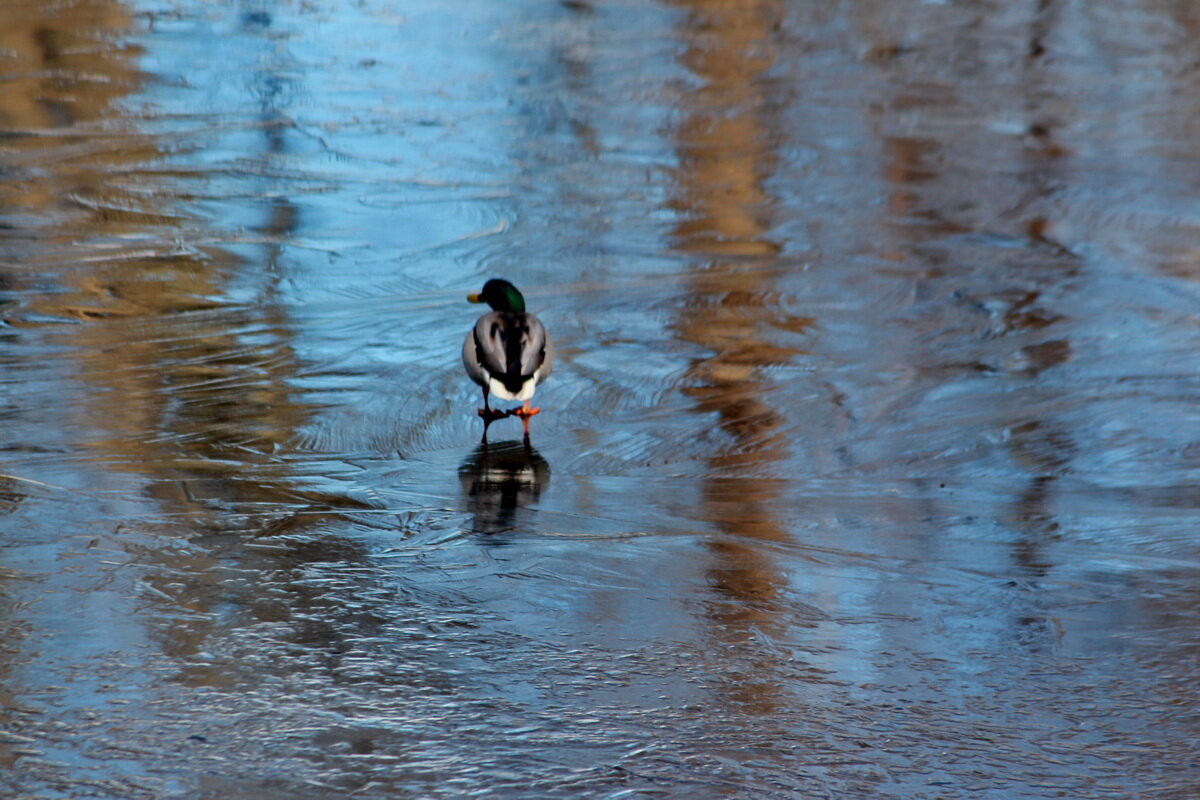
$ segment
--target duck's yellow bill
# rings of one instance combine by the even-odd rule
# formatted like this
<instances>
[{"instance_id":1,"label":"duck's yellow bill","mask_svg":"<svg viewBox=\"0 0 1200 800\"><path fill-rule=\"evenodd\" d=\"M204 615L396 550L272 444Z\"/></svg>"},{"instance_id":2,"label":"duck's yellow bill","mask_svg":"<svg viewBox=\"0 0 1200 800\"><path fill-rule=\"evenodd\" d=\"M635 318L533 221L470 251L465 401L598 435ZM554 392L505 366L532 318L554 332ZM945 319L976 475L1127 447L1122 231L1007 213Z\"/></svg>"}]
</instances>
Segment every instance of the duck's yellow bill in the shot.
<instances>
[{"instance_id":1,"label":"duck's yellow bill","mask_svg":"<svg viewBox=\"0 0 1200 800\"><path fill-rule=\"evenodd\" d=\"M467 296L468 301L472 303L479 303L483 302L483 301L479 293L472 293Z\"/></svg>"}]
</instances>

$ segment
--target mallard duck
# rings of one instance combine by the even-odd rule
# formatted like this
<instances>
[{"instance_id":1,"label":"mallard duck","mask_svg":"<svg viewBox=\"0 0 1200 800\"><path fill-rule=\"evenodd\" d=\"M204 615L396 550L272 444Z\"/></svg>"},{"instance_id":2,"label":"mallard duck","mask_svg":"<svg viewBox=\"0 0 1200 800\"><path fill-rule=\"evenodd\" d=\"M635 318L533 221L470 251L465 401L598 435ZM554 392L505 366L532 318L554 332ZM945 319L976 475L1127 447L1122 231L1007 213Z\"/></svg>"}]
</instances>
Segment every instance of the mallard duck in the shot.
<instances>
[{"instance_id":1,"label":"mallard duck","mask_svg":"<svg viewBox=\"0 0 1200 800\"><path fill-rule=\"evenodd\" d=\"M512 415L521 417L526 438L529 432L529 419L541 410L529 406L537 385L550 374L553 358L552 347L544 325L533 315L526 312L523 295L514 285L504 279L491 279L486 282L481 292L467 296L470 302L488 304L493 310L480 316L463 343L462 357L467 373L482 388L485 406L477 411L484 421L484 437L491 422ZM504 400L523 400L523 406L507 411L494 411L488 403L491 393Z\"/></svg>"}]
</instances>

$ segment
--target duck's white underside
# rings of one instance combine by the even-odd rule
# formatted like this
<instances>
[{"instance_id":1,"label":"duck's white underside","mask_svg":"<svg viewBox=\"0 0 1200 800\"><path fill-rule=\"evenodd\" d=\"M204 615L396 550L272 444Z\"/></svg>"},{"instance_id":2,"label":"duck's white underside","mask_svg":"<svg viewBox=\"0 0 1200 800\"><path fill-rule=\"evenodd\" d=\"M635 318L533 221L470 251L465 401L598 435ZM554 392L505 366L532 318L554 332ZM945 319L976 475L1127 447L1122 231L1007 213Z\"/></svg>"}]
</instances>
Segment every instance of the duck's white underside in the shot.
<instances>
[{"instance_id":1,"label":"duck's white underside","mask_svg":"<svg viewBox=\"0 0 1200 800\"><path fill-rule=\"evenodd\" d=\"M532 398L534 394L536 385L542 376L539 368L534 374L531 379L525 382L518 393L514 394L508 391L501 382L488 375L488 389L490 394L503 400L518 401L524 402Z\"/></svg>"}]
</instances>

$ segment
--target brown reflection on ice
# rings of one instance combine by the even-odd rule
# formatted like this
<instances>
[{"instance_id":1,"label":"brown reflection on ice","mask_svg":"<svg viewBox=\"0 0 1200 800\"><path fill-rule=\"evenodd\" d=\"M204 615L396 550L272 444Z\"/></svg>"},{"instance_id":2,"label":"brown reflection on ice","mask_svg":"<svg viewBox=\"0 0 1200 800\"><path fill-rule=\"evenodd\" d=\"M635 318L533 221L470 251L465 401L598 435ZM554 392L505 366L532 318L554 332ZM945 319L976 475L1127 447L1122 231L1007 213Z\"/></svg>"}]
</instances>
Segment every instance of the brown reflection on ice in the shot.
<instances>
[{"instance_id":1,"label":"brown reflection on ice","mask_svg":"<svg viewBox=\"0 0 1200 800\"><path fill-rule=\"evenodd\" d=\"M1068 471L1077 449L1074 439L1062 425L1052 420L1031 419L1012 426L1008 431L1008 448L1017 464L1031 475L1029 483L1012 504L1011 521L1017 534L1013 547L1013 560L1020 573L1032 580L1046 576L1055 568L1047 553L1050 543L1058 536L1060 525L1053 512L1052 501L1058 482Z\"/></svg>"},{"instance_id":2,"label":"brown reflection on ice","mask_svg":"<svg viewBox=\"0 0 1200 800\"><path fill-rule=\"evenodd\" d=\"M115 47L109 41L129 32L132 18L122 3L99 0L86 4L7 3L0 6L0 51L3 55L5 79L0 82L0 118L9 135L5 142L6 150L39 151L46 145L43 139L33 134L44 131L61 130L104 118L112 102L135 89L139 81L133 48ZM50 204L59 196L34 180L21 184L20 191L31 205Z\"/></svg>"},{"instance_id":3,"label":"brown reflection on ice","mask_svg":"<svg viewBox=\"0 0 1200 800\"><path fill-rule=\"evenodd\" d=\"M5 134L0 159L6 178L0 186L0 213L6 222L5 259L18 263L12 279L45 263L57 268L75 245L73 232L63 237L55 223L86 213L108 173L146 158L152 151L144 139L123 130L118 149L105 129L114 101L137 89L141 77L135 65L136 50L112 42L131 30L131 18L122 3L101 1L86 4L0 3L0 126ZM126 232L116 226L122 203L109 204L109 221L114 233ZM87 305L70 311L73 316L87 316ZM28 243L45 240L40 249L31 248Z\"/></svg>"},{"instance_id":4,"label":"brown reflection on ice","mask_svg":"<svg viewBox=\"0 0 1200 800\"><path fill-rule=\"evenodd\" d=\"M268 301L249 308L224 307L207 298L224 296L242 264L228 252L214 247L172 249L171 238L187 238L186 221L175 216L175 198L148 173L138 171L158 158L153 139L132 135L116 137L103 152L92 153L86 163L89 206L71 225L97 263L61 271L65 290L38 297L34 307L44 315L82 320L85 324L64 326L61 340L79 362L78 377L88 387L74 412L81 426L92 432L88 445L115 468L151 477L151 490L178 511L188 509L204 514L206 494L248 501L273 488L245 480L227 481L241 472L241 463L257 463L256 477L273 474L267 464L307 415L288 383L296 370L289 323L281 307ZM281 238L291 232L285 223L295 216L277 213L278 201L265 201L268 232ZM58 176L47 192L54 198L74 197L78 190L78 173ZM87 69L100 75L107 62L99 61ZM132 240L133 244L112 243L117 235ZM107 123L121 123L115 113Z\"/></svg>"},{"instance_id":5,"label":"brown reflection on ice","mask_svg":"<svg viewBox=\"0 0 1200 800\"><path fill-rule=\"evenodd\" d=\"M688 391L700 413L712 415L731 443L710 455L708 475L702 482L703 508L700 516L713 522L721 534L709 544L713 559L708 575L717 596L709 605L713 634L734 643L746 635L747 625L770 629L775 624L784 578L758 541L782 541L788 536L776 516L783 484L770 476L770 468L788 456L785 420L767 396L761 373L764 368L789 362L797 351L771 342L763 333L781 312L771 303L775 295L773 260L781 248L770 236L775 201L765 185L776 165L775 147L781 138L778 111L781 102L766 76L775 58L773 39L781 16L780 3L709 0L674 3L686 12L679 33L686 45L680 60L702 83L681 97L681 119L673 134L680 166L671 205L682 220L674 230L674 249L691 256L698 265L688 283L691 294L675 325L679 336L712 352L688 367ZM780 690L766 670L730 688L730 700L769 709ZM788 319L792 330L804 329L812 320Z\"/></svg>"},{"instance_id":6,"label":"brown reflection on ice","mask_svg":"<svg viewBox=\"0 0 1200 800\"><path fill-rule=\"evenodd\" d=\"M1016 463L1031 475L1027 486L1010 505L1008 522L1016 533L1011 546L1011 559L1019 580L1034 585L1054 572L1058 566L1051 553L1051 547L1060 536L1060 524L1055 514L1054 499L1062 476L1068 473L1078 447L1069 431L1053 419L1030 419L1012 426L1008 431L1008 448ZM1034 648L1057 647L1062 634L1061 624L1057 620L1057 610L1049 608L1043 609L1034 603L1014 620L1019 640Z\"/></svg>"},{"instance_id":7,"label":"brown reflection on ice","mask_svg":"<svg viewBox=\"0 0 1200 800\"><path fill-rule=\"evenodd\" d=\"M978 84L980 93L994 91L996 76L987 72L986 62L965 58L957 81L908 59L907 51L889 46L894 35L884 16L863 15L875 52L888 55L875 63L889 99L869 111L869 127L879 143L887 201L882 207L880 256L912 277L918 308L929 316L914 323L922 335L915 337L908 353L896 353L896 360L922 366L924 374L906 405L920 410L922 394L939 384L972 381L982 372L1021 386L1018 404L994 403L989 422L1014 465L1029 478L1008 504L1006 522L1012 529L1011 557L1016 574L1034 582L1055 570L1050 546L1060 531L1054 508L1055 492L1077 453L1075 434L1055 410L1060 398L1053 371L1072 360L1074 349L1050 296L1080 274L1080 259L1062 239L1062 206L1057 197L1071 189L1070 146L1060 135L1074 112L1049 48L1060 22L1060 3L1038 2L1030 5L1023 50L1001 119L1016 121L1009 136L988 129L986 115L962 115L976 101L963 86ZM945 293L949 277L978 331L970 351L988 354L981 360L963 361L924 341L941 342L928 329L947 323L935 315L943 308L930 299ZM981 185L964 170L989 161L1007 165ZM977 247L970 237L978 234L1001 239L1012 246L1005 250ZM1054 636L1047 619L1027 615L1016 624L1041 627ZM936 428L941 421L927 418L918 424ZM917 107L925 109L920 118L909 113Z\"/></svg>"},{"instance_id":8,"label":"brown reflection on ice","mask_svg":"<svg viewBox=\"0 0 1200 800\"><path fill-rule=\"evenodd\" d=\"M1038 2L1030 24L1027 54L1021 68L1022 107L1027 133L1016 153L1019 199L1011 215L1024 230L1037 254L1043 270L1024 286L1008 290L1013 300L1003 318L1002 335L1036 335L1040 341L1022 346L1010 365L1021 378L1036 384L1042 374L1072 359L1072 342L1058 331L1061 316L1045 306L1042 287L1067 281L1079 273L1079 258L1058 238L1053 213L1055 196L1069 187L1070 173L1066 167L1070 149L1058 135L1070 108L1055 102L1061 83L1049 61L1048 43L1060 22L1058 3ZM1068 472L1078 450L1071 429L1051 414L1033 417L1020 412L1008 429L1007 443L1014 461L1030 475L1029 483L1012 505L1016 535L1012 556L1015 566L1032 581L1048 575L1055 566L1047 552L1061 527L1053 512L1053 500L1060 478ZM1020 625L1045 631L1045 638L1054 639L1057 631L1045 616L1029 615L1017 621Z\"/></svg>"},{"instance_id":9,"label":"brown reflection on ice","mask_svg":"<svg viewBox=\"0 0 1200 800\"><path fill-rule=\"evenodd\" d=\"M154 526L164 533L205 533L267 538L322 524L326 509L353 506L347 499L296 489L286 449L309 412L291 384L298 369L289 317L270 292L281 243L294 233L300 217L287 198L263 199L261 230L269 244L260 256L268 269L250 268L223 248L178 246L190 237L189 225L170 187L161 181L159 141L138 130L138 121L114 101L140 88L135 50L117 43L132 33L129 15L121 4L95 2L81 5L0 7L0 42L15 60L0 87L0 116L14 132L5 143L23 177L20 194L5 195L4 212L17 221L23 260L55 283L54 291L26 292L24 309L10 317L14 325L41 327L64 351L83 390L61 409L65 424L83 433L81 444L103 469L142 477L142 492L158 501L164 517ZM194 548L165 536L156 547L127 554L143 570L147 601L162 608L152 616L163 651L183 661L202 649L216 621L215 606L232 602L266 619L280 612L232 589L221 561L231 547ZM264 301L242 308L211 299L231 295L230 283L245 271L262 276ZM287 148L270 91L264 93L263 161ZM325 556L281 546L259 552L285 573L291 563ZM205 685L231 680L230 670L200 666L188 670L186 678Z\"/></svg>"}]
</instances>

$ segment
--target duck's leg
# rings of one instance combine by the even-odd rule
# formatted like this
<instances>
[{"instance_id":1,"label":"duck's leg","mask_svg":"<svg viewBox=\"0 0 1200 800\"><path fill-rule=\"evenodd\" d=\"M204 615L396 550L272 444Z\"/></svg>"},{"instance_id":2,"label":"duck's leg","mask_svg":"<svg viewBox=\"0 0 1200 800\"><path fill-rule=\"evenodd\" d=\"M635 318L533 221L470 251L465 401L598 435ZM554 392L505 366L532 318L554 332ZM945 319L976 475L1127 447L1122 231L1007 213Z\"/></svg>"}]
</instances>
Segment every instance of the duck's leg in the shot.
<instances>
[{"instance_id":1,"label":"duck's leg","mask_svg":"<svg viewBox=\"0 0 1200 800\"><path fill-rule=\"evenodd\" d=\"M523 406L512 410L506 413L520 417L524 427L524 434L527 439L529 435L529 419L540 412L540 408L530 408L530 401L526 400Z\"/></svg>"},{"instance_id":2,"label":"duck's leg","mask_svg":"<svg viewBox=\"0 0 1200 800\"><path fill-rule=\"evenodd\" d=\"M492 422L509 416L513 412L496 410L491 408L488 401L489 397L489 391L485 386L483 389L484 403L484 407L477 410L478 415L482 418L484 423L483 437L486 441L487 432L488 428Z\"/></svg>"}]
</instances>

